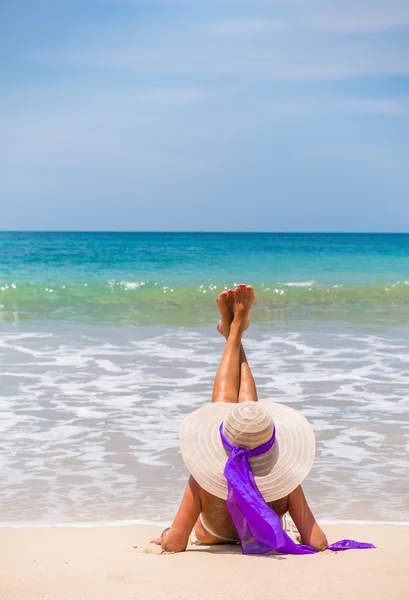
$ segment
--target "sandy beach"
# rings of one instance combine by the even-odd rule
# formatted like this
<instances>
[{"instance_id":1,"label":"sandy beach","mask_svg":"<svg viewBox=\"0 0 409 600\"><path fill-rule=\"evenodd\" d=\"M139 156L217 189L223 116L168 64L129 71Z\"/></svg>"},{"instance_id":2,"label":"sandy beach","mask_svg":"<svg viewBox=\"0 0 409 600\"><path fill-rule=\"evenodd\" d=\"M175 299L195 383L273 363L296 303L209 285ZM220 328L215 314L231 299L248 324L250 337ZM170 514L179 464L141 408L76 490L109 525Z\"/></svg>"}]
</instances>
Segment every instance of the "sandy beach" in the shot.
<instances>
[{"instance_id":1,"label":"sandy beach","mask_svg":"<svg viewBox=\"0 0 409 600\"><path fill-rule=\"evenodd\" d=\"M41 528L1 529L0 600L174 600L220 598L224 600L241 600L247 598L278 598L282 600L326 598L337 599L405 600L409 594L409 574L408 527L389 525L334 525L324 528L331 542L346 537L375 543L378 549L302 556L276 556L244 557L238 547L223 546L210 548L191 545L185 553L174 555L161 555L158 547L149 544L149 539L161 530L156 526L131 526L84 528Z\"/></svg>"}]
</instances>

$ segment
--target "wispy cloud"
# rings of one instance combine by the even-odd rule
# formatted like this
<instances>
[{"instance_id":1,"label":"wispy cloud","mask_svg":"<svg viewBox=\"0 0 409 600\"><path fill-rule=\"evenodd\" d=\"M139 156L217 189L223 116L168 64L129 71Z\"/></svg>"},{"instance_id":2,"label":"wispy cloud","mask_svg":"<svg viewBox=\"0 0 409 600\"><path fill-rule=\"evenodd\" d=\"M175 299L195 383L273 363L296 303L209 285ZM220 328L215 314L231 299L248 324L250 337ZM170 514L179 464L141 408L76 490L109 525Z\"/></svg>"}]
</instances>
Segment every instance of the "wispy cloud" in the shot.
<instances>
[{"instance_id":1,"label":"wispy cloud","mask_svg":"<svg viewBox=\"0 0 409 600\"><path fill-rule=\"evenodd\" d=\"M103 88L89 89L85 94L82 86L71 86L60 89L49 87L34 95L30 89L25 89L23 94L32 99L30 107L21 112L18 102L7 111L7 118L0 118L0 166L37 167L48 169L73 169L77 171L104 169L122 173L130 169L136 174L175 175L197 173L208 170L208 163L200 157L193 157L189 150L189 130L183 130L182 126L187 118L188 105L200 97L201 91L192 89L147 88L124 94L119 91L102 93ZM186 110L165 111L160 109L186 105ZM8 105L13 106L12 97Z\"/></svg>"},{"instance_id":2,"label":"wispy cloud","mask_svg":"<svg viewBox=\"0 0 409 600\"><path fill-rule=\"evenodd\" d=\"M195 6L208 6L215 3L210 0L95 0L100 3L111 4L168 4L170 5L187 4ZM297 4L303 0L216 0L216 4L221 5L229 5L233 6L248 5L292 5Z\"/></svg>"},{"instance_id":3,"label":"wispy cloud","mask_svg":"<svg viewBox=\"0 0 409 600\"><path fill-rule=\"evenodd\" d=\"M99 3L104 4L131 4L140 5L147 4L145 5L154 4L174 5L183 4L191 4L193 0L95 0Z\"/></svg>"},{"instance_id":4,"label":"wispy cloud","mask_svg":"<svg viewBox=\"0 0 409 600\"><path fill-rule=\"evenodd\" d=\"M362 2L349 2L323 3L319 11L312 11L307 14L304 13L302 21L304 25L315 28L335 32L374 32L392 29L409 27L409 4L406 0L369 2L360 0Z\"/></svg>"},{"instance_id":5,"label":"wispy cloud","mask_svg":"<svg viewBox=\"0 0 409 600\"><path fill-rule=\"evenodd\" d=\"M340 108L355 112L370 114L382 114L392 116L401 117L409 115L409 97L405 97L401 98L365 98L347 99L340 103Z\"/></svg>"},{"instance_id":6,"label":"wispy cloud","mask_svg":"<svg viewBox=\"0 0 409 600\"><path fill-rule=\"evenodd\" d=\"M147 49L143 51L131 48L127 48L109 51L75 51L59 55L37 57L37 61L69 66L116 70L128 70L144 74L196 76L211 75L244 75L293 80L335 80L368 75L409 75L409 48L403 49L394 43L386 47L377 45L374 41L368 41L365 45L352 43L347 47L342 47L338 44L322 47L315 42L315 47L304 45L302 40L296 41L291 45L286 40L279 44L275 43L264 47L239 45L227 47L219 47L213 44L197 48L182 49L169 47L158 50ZM184 100L191 99L188 93Z\"/></svg>"},{"instance_id":7,"label":"wispy cloud","mask_svg":"<svg viewBox=\"0 0 409 600\"><path fill-rule=\"evenodd\" d=\"M374 32L409 28L409 2L400 0L389 2L383 0L376 2L365 0L359 2L322 0L313 0L308 3L294 3L291 14L279 20L270 18L255 19L249 16L237 18L225 18L215 22L211 27L214 32L223 35L247 36L267 33L282 29L303 30L313 30L343 33L357 33Z\"/></svg>"},{"instance_id":8,"label":"wispy cloud","mask_svg":"<svg viewBox=\"0 0 409 600\"><path fill-rule=\"evenodd\" d=\"M194 156L177 146L172 150L158 144L151 146L144 140L138 140L136 133L133 141L128 140L125 130L104 129L95 125L82 131L78 130L70 131L69 126L57 129L43 120L36 126L23 126L19 123L11 123L5 128L0 122L0 166L17 167L38 167L52 170L59 169L84 172L89 170L103 172L127 173L132 172L135 176L164 175L187 175L210 172L210 162Z\"/></svg>"},{"instance_id":9,"label":"wispy cloud","mask_svg":"<svg viewBox=\"0 0 409 600\"><path fill-rule=\"evenodd\" d=\"M267 8L276 5L285 5L293 9L287 25L298 28L311 28L336 32L372 32L409 27L409 4L407 0L311 0L307 3L300 0L217 0L218 5L230 6L232 10L236 7L245 6L255 8ZM227 35L249 35L248 30L251 34L271 31L274 26L274 20L264 15L262 19L242 18L227 18L214 26L216 30ZM210 0L97 0L102 3L146 5L150 4L204 6L208 7L215 3ZM277 21L278 25L283 26L284 22Z\"/></svg>"},{"instance_id":10,"label":"wispy cloud","mask_svg":"<svg viewBox=\"0 0 409 600\"><path fill-rule=\"evenodd\" d=\"M244 18L231 18L229 19L222 19L215 22L210 26L211 31L221 35L247 37L263 33L273 32L281 29L285 29L288 25L283 21L267 19L259 19L259 20Z\"/></svg>"},{"instance_id":11,"label":"wispy cloud","mask_svg":"<svg viewBox=\"0 0 409 600\"><path fill-rule=\"evenodd\" d=\"M188 206L202 193L203 208L210 211L209 224L223 203L227 213L235 214L233 203L255 195L267 206L271 204L271 190L286 203L291 224L300 197L321 198L324 213L334 190L355 202L368 187L368 164L377 181L372 176L373 196L382 188L391 190L406 203L409 126L409 49L403 28L408 26L409 0L300 0L277 2L266 0L85 0L81 2L32 0L37 21L21 29L0 23L0 33L8 50L0 88L0 170L8 177L10 193L1 193L13 211L13 199L19 199L21 207L32 192L39 198L48 192L50 205L59 198L58 214L68 215L73 197L72 186L96 199L102 194L114 199L115 209L122 204L124 212L145 197L155 219L168 205L168 193ZM42 36L40 28L49 26L54 35ZM100 2L111 3L101 10Z\"/></svg>"},{"instance_id":12,"label":"wispy cloud","mask_svg":"<svg viewBox=\"0 0 409 600\"><path fill-rule=\"evenodd\" d=\"M172 107L180 107L203 99L205 95L203 91L196 89L164 88L151 88L136 93L137 100L151 104Z\"/></svg>"},{"instance_id":13,"label":"wispy cloud","mask_svg":"<svg viewBox=\"0 0 409 600\"><path fill-rule=\"evenodd\" d=\"M319 96L294 96L290 97L286 96L271 102L269 106L264 108L265 112L269 119L273 120L286 121L290 123L301 122L311 119L315 121L322 119L340 119L344 120L351 116L361 116L376 117L381 115L398 119L404 119L409 125L409 97L392 96L384 98L371 97L341 98L334 96L323 98Z\"/></svg>"},{"instance_id":14,"label":"wispy cloud","mask_svg":"<svg viewBox=\"0 0 409 600\"><path fill-rule=\"evenodd\" d=\"M295 2L277 9L270 2L244 3L244 7L236 8L240 2L229 2L229 10L209 0L209 5L214 9L176 10L171 28L163 18L159 20L155 9L149 19L144 12L143 29L138 19L125 19L102 27L90 26L86 41L41 55L30 55L31 61L108 73L122 70L147 76L201 77L206 76L255 76L267 79L310 80L338 80L363 76L409 75L409 47L399 34L378 32L409 24L409 2L373 0L313 0L309 3ZM169 89L160 82L143 92L139 99L146 102L178 106L198 101L200 93L195 90L196 83L182 81L186 91Z\"/></svg>"}]
</instances>

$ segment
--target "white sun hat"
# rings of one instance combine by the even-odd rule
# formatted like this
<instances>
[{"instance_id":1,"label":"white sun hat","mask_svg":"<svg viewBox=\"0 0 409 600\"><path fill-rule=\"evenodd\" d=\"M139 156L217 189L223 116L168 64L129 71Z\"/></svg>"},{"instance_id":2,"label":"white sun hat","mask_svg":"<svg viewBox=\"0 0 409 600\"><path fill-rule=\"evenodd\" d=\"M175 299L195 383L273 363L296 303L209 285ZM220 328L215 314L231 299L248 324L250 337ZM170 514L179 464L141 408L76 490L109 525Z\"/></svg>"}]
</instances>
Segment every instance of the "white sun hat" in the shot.
<instances>
[{"instance_id":1,"label":"white sun hat","mask_svg":"<svg viewBox=\"0 0 409 600\"><path fill-rule=\"evenodd\" d=\"M186 416L182 424L180 434L182 457L190 473L203 489L215 496L223 499L227 499L227 481L223 473L229 453L223 446L219 430L222 422L224 435L232 445L252 449L264 444L271 439L275 427L276 439L271 449L259 456L249 459L256 484L266 503L285 497L298 487L308 474L313 464L315 453L315 436L310 424L304 416L298 411L279 403L259 402L248 401L236 404L220 402L205 405Z\"/></svg>"}]
</instances>

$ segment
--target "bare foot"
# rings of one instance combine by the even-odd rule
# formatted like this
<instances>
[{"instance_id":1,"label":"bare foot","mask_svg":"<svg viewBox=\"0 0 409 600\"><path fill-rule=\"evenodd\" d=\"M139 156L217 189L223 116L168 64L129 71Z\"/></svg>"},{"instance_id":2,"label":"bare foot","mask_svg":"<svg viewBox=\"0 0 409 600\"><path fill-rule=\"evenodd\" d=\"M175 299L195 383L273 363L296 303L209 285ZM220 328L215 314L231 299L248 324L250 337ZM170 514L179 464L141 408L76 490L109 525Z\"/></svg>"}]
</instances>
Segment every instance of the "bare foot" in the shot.
<instances>
[{"instance_id":1,"label":"bare foot","mask_svg":"<svg viewBox=\"0 0 409 600\"><path fill-rule=\"evenodd\" d=\"M217 329L222 336L227 340L230 333L230 329L234 316L234 311L235 291L232 289L230 289L226 292L222 292L222 294L227 294L226 299L222 301L221 305L219 305L219 299L217 301L222 318L217 325ZM228 318L225 317L226 314L224 310L225 306L224 305L226 301L230 311L230 317ZM248 319L244 329L245 332L247 330L250 324ZM223 306L223 313L221 309L220 311L220 306ZM248 286L249 288L252 286Z\"/></svg>"},{"instance_id":2,"label":"bare foot","mask_svg":"<svg viewBox=\"0 0 409 600\"><path fill-rule=\"evenodd\" d=\"M228 291L227 300L227 304L228 304L232 319L234 318L234 298L235 298L233 289L229 289Z\"/></svg>"},{"instance_id":3,"label":"bare foot","mask_svg":"<svg viewBox=\"0 0 409 600\"><path fill-rule=\"evenodd\" d=\"M229 335L231 323L233 319L234 292L235 290L229 290L221 293L217 299L217 303L221 318L217 327L218 331L227 339Z\"/></svg>"},{"instance_id":4,"label":"bare foot","mask_svg":"<svg viewBox=\"0 0 409 600\"><path fill-rule=\"evenodd\" d=\"M236 289L234 293L234 314L233 325L236 325L242 333L248 326L248 318L251 307L254 301L254 291L252 286L241 284Z\"/></svg>"}]
</instances>

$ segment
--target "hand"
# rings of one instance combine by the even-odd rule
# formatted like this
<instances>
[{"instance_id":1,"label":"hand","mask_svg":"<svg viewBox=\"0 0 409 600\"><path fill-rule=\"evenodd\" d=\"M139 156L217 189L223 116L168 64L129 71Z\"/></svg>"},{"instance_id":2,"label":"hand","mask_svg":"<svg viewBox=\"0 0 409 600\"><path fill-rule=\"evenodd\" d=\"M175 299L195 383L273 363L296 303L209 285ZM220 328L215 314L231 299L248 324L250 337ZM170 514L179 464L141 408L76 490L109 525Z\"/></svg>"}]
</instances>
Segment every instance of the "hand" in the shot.
<instances>
[{"instance_id":1,"label":"hand","mask_svg":"<svg viewBox=\"0 0 409 600\"><path fill-rule=\"evenodd\" d=\"M151 540L150 539L150 543L153 543L157 545L162 545L163 536L170 530L170 526L162 531L161 536L158 537Z\"/></svg>"},{"instance_id":2,"label":"hand","mask_svg":"<svg viewBox=\"0 0 409 600\"><path fill-rule=\"evenodd\" d=\"M187 537L178 532L172 528L166 528L162 533L160 537L155 538L151 540L151 542L161 546L164 552L173 553L177 553L186 550L188 539L188 535Z\"/></svg>"},{"instance_id":3,"label":"hand","mask_svg":"<svg viewBox=\"0 0 409 600\"><path fill-rule=\"evenodd\" d=\"M157 545L161 545L162 537L163 536L160 536L158 537L151 540L150 539L150 543L153 543Z\"/></svg>"}]
</instances>

